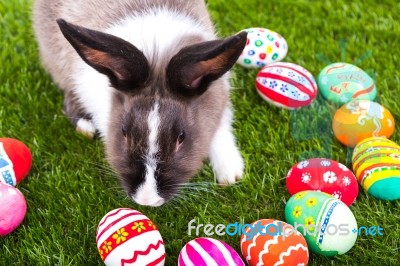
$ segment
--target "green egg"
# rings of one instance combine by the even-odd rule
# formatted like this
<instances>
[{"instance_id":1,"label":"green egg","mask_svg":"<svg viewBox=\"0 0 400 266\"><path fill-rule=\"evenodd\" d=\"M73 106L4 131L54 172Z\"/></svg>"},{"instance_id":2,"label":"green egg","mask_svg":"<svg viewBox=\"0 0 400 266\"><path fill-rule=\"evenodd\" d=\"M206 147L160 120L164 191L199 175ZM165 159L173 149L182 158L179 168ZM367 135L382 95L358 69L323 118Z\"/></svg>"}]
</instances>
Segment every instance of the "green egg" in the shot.
<instances>
[{"instance_id":1,"label":"green egg","mask_svg":"<svg viewBox=\"0 0 400 266\"><path fill-rule=\"evenodd\" d=\"M311 251L315 253L327 256L333 256L343 254L350 250L355 243L358 231L357 223L354 216L348 206L334 197L324 192L312 191L304 191L294 194L288 201L285 208L285 217L287 222L295 227L304 236Z\"/></svg>"},{"instance_id":2,"label":"green egg","mask_svg":"<svg viewBox=\"0 0 400 266\"><path fill-rule=\"evenodd\" d=\"M377 90L373 79L364 71L356 66L345 63L336 63L326 66L320 73L317 80L319 90L325 99L334 103L341 105L349 102L355 99L374 100L377 94Z\"/></svg>"}]
</instances>

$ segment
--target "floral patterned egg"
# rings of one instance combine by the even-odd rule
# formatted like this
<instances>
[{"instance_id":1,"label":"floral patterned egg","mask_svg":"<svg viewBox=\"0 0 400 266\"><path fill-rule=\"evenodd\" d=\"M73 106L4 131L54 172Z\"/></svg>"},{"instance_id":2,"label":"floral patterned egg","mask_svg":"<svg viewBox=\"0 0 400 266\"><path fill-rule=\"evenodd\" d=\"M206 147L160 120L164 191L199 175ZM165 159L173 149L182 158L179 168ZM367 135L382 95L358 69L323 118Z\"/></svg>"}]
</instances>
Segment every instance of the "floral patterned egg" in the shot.
<instances>
[{"instance_id":1,"label":"floral patterned egg","mask_svg":"<svg viewBox=\"0 0 400 266\"><path fill-rule=\"evenodd\" d=\"M384 138L374 137L372 138L368 138L358 143L353 152L352 160L353 164L353 168L359 182L365 190L371 195L379 199L386 200L395 200L400 199L400 146L394 142Z\"/></svg>"},{"instance_id":2,"label":"floral patterned egg","mask_svg":"<svg viewBox=\"0 0 400 266\"><path fill-rule=\"evenodd\" d=\"M341 201L326 193L315 191L303 191L293 195L288 201L285 208L285 215L286 221L303 234L311 251L318 254L329 256L341 255L349 251L354 245L356 241L358 233L358 226L355 218L348 206Z\"/></svg>"},{"instance_id":3,"label":"floral patterned egg","mask_svg":"<svg viewBox=\"0 0 400 266\"><path fill-rule=\"evenodd\" d=\"M310 72L301 66L292 63L284 62L280 62L271 64L261 69L256 78L256 88L261 97L267 101L279 107L290 109L296 109L310 104L317 97L317 86L315 80Z\"/></svg>"},{"instance_id":4,"label":"floral patterned egg","mask_svg":"<svg viewBox=\"0 0 400 266\"><path fill-rule=\"evenodd\" d=\"M299 233L293 226L282 221L270 219L263 219L253 223L244 230L244 234L242 234L240 243L241 251L249 266L255 266L260 265L269 266L279 265L294 266L305 266L308 264L309 256L308 246L302 234Z\"/></svg>"},{"instance_id":5,"label":"floral patterned egg","mask_svg":"<svg viewBox=\"0 0 400 266\"><path fill-rule=\"evenodd\" d=\"M355 99L374 100L377 94L377 90L373 80L366 72L356 66L345 63L334 63L325 67L320 73L317 80L319 89L324 98L332 102L339 104L343 104Z\"/></svg>"},{"instance_id":6,"label":"floral patterned egg","mask_svg":"<svg viewBox=\"0 0 400 266\"><path fill-rule=\"evenodd\" d=\"M179 255L178 262L178 266L200 265L231 266L246 266L238 253L231 247L226 243L222 241L211 238L204 237L200 237L192 240L185 245L182 249Z\"/></svg>"},{"instance_id":7,"label":"floral patterned egg","mask_svg":"<svg viewBox=\"0 0 400 266\"><path fill-rule=\"evenodd\" d=\"M165 249L163 240L155 224L147 217L138 211L126 208L120 208L111 211L103 217L98 226L96 236L97 248L102 259L107 266L134 265L140 266L145 265L165 265Z\"/></svg>"},{"instance_id":8,"label":"floral patterned egg","mask_svg":"<svg viewBox=\"0 0 400 266\"><path fill-rule=\"evenodd\" d=\"M271 63L280 61L286 56L288 49L287 43L285 39L279 34L273 31L267 29L261 28L251 28L243 30L248 33L247 38L247 42L245 47L242 53L238 59L237 63L245 67L250 68L260 68L266 65Z\"/></svg>"},{"instance_id":9,"label":"floral patterned egg","mask_svg":"<svg viewBox=\"0 0 400 266\"><path fill-rule=\"evenodd\" d=\"M391 112L378 103L367 100L353 100L338 109L333 118L332 126L334 134L339 141L346 146L353 147L362 140L371 137L384 137L388 138L393 134L395 126L395 122Z\"/></svg>"},{"instance_id":10,"label":"floral patterned egg","mask_svg":"<svg viewBox=\"0 0 400 266\"><path fill-rule=\"evenodd\" d=\"M339 199L349 206L355 201L358 194L358 182L352 171L351 171L344 165L334 160L322 158L314 158L312 159L304 160L294 165L289 171L286 178L286 183L289 194L292 195L305 190L312 190L325 192Z\"/></svg>"}]
</instances>

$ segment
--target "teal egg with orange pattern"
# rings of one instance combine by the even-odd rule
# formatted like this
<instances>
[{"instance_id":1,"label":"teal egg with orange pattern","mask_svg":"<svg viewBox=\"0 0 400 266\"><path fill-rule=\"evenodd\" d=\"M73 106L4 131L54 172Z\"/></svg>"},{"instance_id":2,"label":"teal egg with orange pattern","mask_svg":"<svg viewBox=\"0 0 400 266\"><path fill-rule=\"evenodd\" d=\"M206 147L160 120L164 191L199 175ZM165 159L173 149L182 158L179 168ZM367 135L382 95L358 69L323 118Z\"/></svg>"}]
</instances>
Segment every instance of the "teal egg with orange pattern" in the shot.
<instances>
[{"instance_id":1,"label":"teal egg with orange pattern","mask_svg":"<svg viewBox=\"0 0 400 266\"><path fill-rule=\"evenodd\" d=\"M317 79L318 87L323 97L329 101L341 105L356 99L367 100L373 101L378 93L373 79L364 71L355 65L340 62L338 63L334 63L327 66L321 71Z\"/></svg>"}]
</instances>

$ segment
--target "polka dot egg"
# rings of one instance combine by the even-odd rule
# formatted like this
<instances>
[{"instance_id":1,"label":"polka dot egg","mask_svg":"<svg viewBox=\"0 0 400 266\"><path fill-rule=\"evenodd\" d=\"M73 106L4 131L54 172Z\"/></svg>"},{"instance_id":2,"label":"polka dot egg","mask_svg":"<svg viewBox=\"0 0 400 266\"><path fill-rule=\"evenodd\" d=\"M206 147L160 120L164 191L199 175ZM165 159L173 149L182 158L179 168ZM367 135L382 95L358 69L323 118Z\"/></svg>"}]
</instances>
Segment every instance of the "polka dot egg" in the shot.
<instances>
[{"instance_id":1,"label":"polka dot egg","mask_svg":"<svg viewBox=\"0 0 400 266\"><path fill-rule=\"evenodd\" d=\"M246 45L242 53L238 59L237 63L242 66L249 68L260 68L265 66L271 63L276 62L283 60L286 55L288 51L287 41L279 34L273 31L267 29L261 28L251 28L243 30L248 32Z\"/></svg>"},{"instance_id":2,"label":"polka dot egg","mask_svg":"<svg viewBox=\"0 0 400 266\"><path fill-rule=\"evenodd\" d=\"M111 211L103 217L98 226L96 236L97 248L102 259L107 266L132 265L165 265L165 249L163 240L155 224L147 217L138 211L127 208L120 208Z\"/></svg>"}]
</instances>

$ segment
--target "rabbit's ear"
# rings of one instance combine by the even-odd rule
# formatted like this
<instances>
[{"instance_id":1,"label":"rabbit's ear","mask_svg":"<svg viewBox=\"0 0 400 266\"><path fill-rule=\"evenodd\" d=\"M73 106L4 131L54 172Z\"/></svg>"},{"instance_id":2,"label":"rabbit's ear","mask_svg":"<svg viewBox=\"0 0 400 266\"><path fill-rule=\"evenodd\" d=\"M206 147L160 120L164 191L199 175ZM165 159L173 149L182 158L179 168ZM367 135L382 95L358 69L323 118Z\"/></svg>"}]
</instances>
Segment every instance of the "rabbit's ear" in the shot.
<instances>
[{"instance_id":1,"label":"rabbit's ear","mask_svg":"<svg viewBox=\"0 0 400 266\"><path fill-rule=\"evenodd\" d=\"M142 87L149 77L150 69L148 62L143 53L130 43L118 37L108 34L71 24L59 18L57 22L62 32L65 37L75 49L84 61L98 71L108 76L112 85L117 89L123 91L130 91Z\"/></svg>"},{"instance_id":2,"label":"rabbit's ear","mask_svg":"<svg viewBox=\"0 0 400 266\"><path fill-rule=\"evenodd\" d=\"M220 77L225 73L230 70L242 52L246 44L247 38L247 32L242 32L234 36L221 40L217 40L205 42L190 46L184 48L175 55L171 60L167 68L167 75L169 84L172 90L184 96L193 96L200 95L206 91L210 83Z\"/></svg>"}]
</instances>

